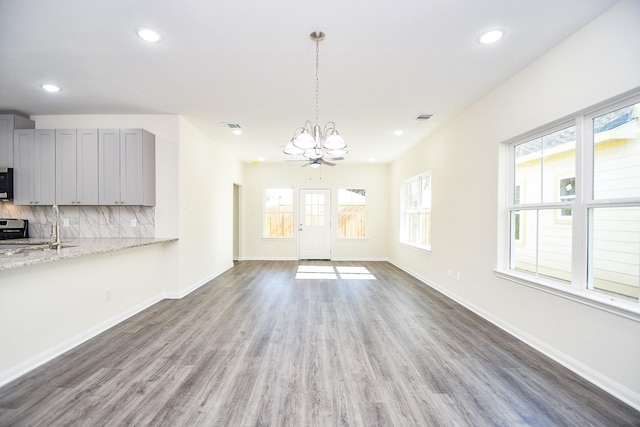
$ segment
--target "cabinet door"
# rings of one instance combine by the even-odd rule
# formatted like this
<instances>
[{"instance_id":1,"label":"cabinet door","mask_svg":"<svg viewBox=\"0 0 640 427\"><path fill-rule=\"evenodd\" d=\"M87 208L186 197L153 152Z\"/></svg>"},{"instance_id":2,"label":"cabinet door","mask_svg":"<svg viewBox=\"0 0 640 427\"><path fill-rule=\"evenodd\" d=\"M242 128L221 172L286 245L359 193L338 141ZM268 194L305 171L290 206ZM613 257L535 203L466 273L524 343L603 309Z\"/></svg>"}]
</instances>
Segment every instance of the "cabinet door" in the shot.
<instances>
[{"instance_id":1,"label":"cabinet door","mask_svg":"<svg viewBox=\"0 0 640 427\"><path fill-rule=\"evenodd\" d=\"M55 204L55 198L56 194L55 181L56 176L55 171L55 130L51 130L35 129L34 170L35 174L34 187L34 203L42 205L51 205Z\"/></svg>"},{"instance_id":2,"label":"cabinet door","mask_svg":"<svg viewBox=\"0 0 640 427\"><path fill-rule=\"evenodd\" d=\"M34 153L34 130L14 130L14 137L14 204L19 205L26 205L33 204L34 168L33 160L35 156Z\"/></svg>"},{"instance_id":3,"label":"cabinet door","mask_svg":"<svg viewBox=\"0 0 640 427\"><path fill-rule=\"evenodd\" d=\"M36 123L27 118L18 115L10 114L0 114L0 167L14 167L14 137L13 133L14 129L34 129Z\"/></svg>"},{"instance_id":4,"label":"cabinet door","mask_svg":"<svg viewBox=\"0 0 640 427\"><path fill-rule=\"evenodd\" d=\"M37 129L35 130L14 130L14 205L55 205L55 130L49 130Z\"/></svg>"},{"instance_id":5,"label":"cabinet door","mask_svg":"<svg viewBox=\"0 0 640 427\"><path fill-rule=\"evenodd\" d=\"M122 129L120 138L121 142L121 149L120 158L121 164L120 169L122 202L127 205L143 205L143 180L142 165L143 161L142 156L142 129Z\"/></svg>"},{"instance_id":6,"label":"cabinet door","mask_svg":"<svg viewBox=\"0 0 640 427\"><path fill-rule=\"evenodd\" d=\"M98 134L97 129L77 129L77 185L76 183L77 192L76 203L82 205L96 205L99 203L98 154Z\"/></svg>"},{"instance_id":7,"label":"cabinet door","mask_svg":"<svg viewBox=\"0 0 640 427\"><path fill-rule=\"evenodd\" d=\"M98 129L98 136L99 158L98 164L99 168L99 205L116 205L121 204L120 183L120 129Z\"/></svg>"},{"instance_id":8,"label":"cabinet door","mask_svg":"<svg viewBox=\"0 0 640 427\"><path fill-rule=\"evenodd\" d=\"M14 163L13 144L14 146L13 135L14 124L13 121L13 115L5 114L0 116L0 167L13 167Z\"/></svg>"},{"instance_id":9,"label":"cabinet door","mask_svg":"<svg viewBox=\"0 0 640 427\"><path fill-rule=\"evenodd\" d=\"M56 203L60 205L70 205L77 203L77 147L76 129L58 129L56 132Z\"/></svg>"}]
</instances>

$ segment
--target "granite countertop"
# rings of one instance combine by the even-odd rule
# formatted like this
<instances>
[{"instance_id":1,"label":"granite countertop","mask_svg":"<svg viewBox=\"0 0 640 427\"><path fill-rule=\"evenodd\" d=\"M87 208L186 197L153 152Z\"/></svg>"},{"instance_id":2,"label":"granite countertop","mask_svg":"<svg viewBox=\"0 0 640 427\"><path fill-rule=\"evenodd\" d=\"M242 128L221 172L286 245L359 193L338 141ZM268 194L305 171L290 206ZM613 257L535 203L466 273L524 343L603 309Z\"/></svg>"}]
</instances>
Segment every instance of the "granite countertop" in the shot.
<instances>
[{"instance_id":1,"label":"granite countertop","mask_svg":"<svg viewBox=\"0 0 640 427\"><path fill-rule=\"evenodd\" d=\"M11 269L36 264L51 262L58 260L114 251L130 248L177 241L177 238L91 238L63 239L61 247L51 245L49 240L44 239L30 238L24 239L0 240L0 270Z\"/></svg>"}]
</instances>

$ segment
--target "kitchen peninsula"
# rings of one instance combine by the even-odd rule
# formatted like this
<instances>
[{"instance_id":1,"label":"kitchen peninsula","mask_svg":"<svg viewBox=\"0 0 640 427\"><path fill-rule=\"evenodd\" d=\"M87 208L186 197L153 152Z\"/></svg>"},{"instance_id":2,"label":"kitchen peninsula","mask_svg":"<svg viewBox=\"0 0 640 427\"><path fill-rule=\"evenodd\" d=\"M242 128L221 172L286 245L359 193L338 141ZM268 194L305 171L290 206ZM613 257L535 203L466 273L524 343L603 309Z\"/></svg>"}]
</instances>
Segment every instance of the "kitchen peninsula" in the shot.
<instances>
[{"instance_id":1,"label":"kitchen peninsula","mask_svg":"<svg viewBox=\"0 0 640 427\"><path fill-rule=\"evenodd\" d=\"M0 242L0 270L4 270L78 257L121 250L131 248L175 241L178 239L136 238L77 238L63 241L61 245L55 245L39 239L20 239Z\"/></svg>"},{"instance_id":2,"label":"kitchen peninsula","mask_svg":"<svg viewBox=\"0 0 640 427\"><path fill-rule=\"evenodd\" d=\"M0 242L4 249L0 249L0 324L0 340L3 344L0 354L0 386L58 356L119 323L167 298L178 298L182 296L177 290L177 273L172 262L178 255L178 238L67 238L63 236L61 248L49 249L44 246L11 252L8 241ZM26 239L34 243L44 243L51 239L36 238Z\"/></svg>"}]
</instances>

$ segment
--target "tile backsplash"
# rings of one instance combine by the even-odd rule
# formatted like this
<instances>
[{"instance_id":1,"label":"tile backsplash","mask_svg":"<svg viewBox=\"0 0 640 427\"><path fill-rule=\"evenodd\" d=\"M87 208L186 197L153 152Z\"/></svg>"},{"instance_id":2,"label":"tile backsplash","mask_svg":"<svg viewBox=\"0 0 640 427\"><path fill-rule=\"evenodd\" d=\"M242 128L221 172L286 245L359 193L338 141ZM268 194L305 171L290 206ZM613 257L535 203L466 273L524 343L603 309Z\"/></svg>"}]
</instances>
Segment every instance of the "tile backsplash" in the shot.
<instances>
[{"instance_id":1,"label":"tile backsplash","mask_svg":"<svg viewBox=\"0 0 640 427\"><path fill-rule=\"evenodd\" d=\"M155 212L154 207L135 206L60 206L60 230L62 238L147 237L155 237ZM52 206L20 206L5 202L1 202L0 207L0 217L24 219L29 220L29 237L50 238L54 216Z\"/></svg>"}]
</instances>

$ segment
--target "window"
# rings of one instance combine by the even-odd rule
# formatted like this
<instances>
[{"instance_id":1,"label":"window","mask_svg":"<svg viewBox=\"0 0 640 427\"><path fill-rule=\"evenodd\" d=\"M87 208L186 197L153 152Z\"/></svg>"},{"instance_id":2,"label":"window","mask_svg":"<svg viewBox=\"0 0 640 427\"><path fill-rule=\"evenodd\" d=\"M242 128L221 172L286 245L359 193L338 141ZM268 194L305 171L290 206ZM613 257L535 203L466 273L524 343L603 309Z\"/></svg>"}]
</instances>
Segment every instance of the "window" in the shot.
<instances>
[{"instance_id":1,"label":"window","mask_svg":"<svg viewBox=\"0 0 640 427\"><path fill-rule=\"evenodd\" d=\"M527 277L536 284L565 290L608 304L612 302L628 307L630 302L634 312L640 312L639 298L640 276L640 138L638 117L640 110L640 95L599 109L575 116L571 120L511 143L509 147L509 200L507 208L510 220L509 229L508 269Z\"/></svg>"},{"instance_id":2,"label":"window","mask_svg":"<svg viewBox=\"0 0 640 427\"><path fill-rule=\"evenodd\" d=\"M431 209L432 193L431 174L428 172L405 181L402 186L400 242L421 248L431 250Z\"/></svg>"},{"instance_id":3,"label":"window","mask_svg":"<svg viewBox=\"0 0 640 427\"><path fill-rule=\"evenodd\" d=\"M366 237L366 191L363 189L338 189L338 237L343 238L362 238Z\"/></svg>"},{"instance_id":4,"label":"window","mask_svg":"<svg viewBox=\"0 0 640 427\"><path fill-rule=\"evenodd\" d=\"M559 200L562 202L568 202L571 204L575 199L575 177L569 177L567 178L563 178L559 180ZM561 210L561 217L570 218L572 213L571 208L565 208Z\"/></svg>"},{"instance_id":5,"label":"window","mask_svg":"<svg viewBox=\"0 0 640 427\"><path fill-rule=\"evenodd\" d=\"M635 103L618 105L587 116L585 122L589 137L589 150L592 160L592 171L589 177L589 189L585 204L587 209L588 229L588 289L601 294L639 302L640 262L640 137L638 119L640 108L640 99L634 99Z\"/></svg>"},{"instance_id":6,"label":"window","mask_svg":"<svg viewBox=\"0 0 640 427\"><path fill-rule=\"evenodd\" d=\"M263 234L263 238L289 238L293 237L293 188L269 188L265 190Z\"/></svg>"}]
</instances>

